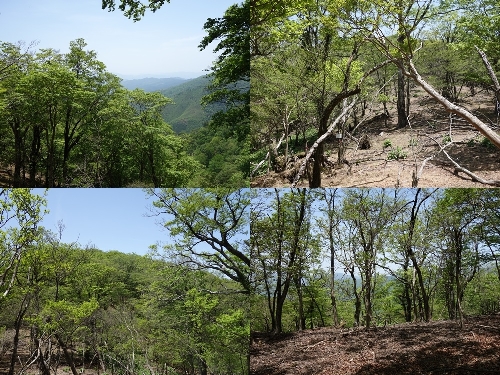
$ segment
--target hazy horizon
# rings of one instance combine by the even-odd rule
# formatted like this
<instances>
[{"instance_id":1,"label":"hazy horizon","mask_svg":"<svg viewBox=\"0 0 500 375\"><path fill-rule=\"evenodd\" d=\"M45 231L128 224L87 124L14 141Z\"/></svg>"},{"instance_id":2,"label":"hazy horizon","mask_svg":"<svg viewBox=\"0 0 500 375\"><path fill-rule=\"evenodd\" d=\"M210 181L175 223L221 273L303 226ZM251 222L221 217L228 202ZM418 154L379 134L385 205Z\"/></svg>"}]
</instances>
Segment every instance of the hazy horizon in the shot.
<instances>
[{"instance_id":1,"label":"hazy horizon","mask_svg":"<svg viewBox=\"0 0 500 375\"><path fill-rule=\"evenodd\" d=\"M85 49L96 51L98 60L104 63L109 71L125 79L178 77L183 78L195 78L207 73L219 54L214 53L215 42L201 52L198 46L207 34L203 27L208 18L220 18L234 2L230 0L222 0L215 2L208 2L200 0L166 3L154 13L148 11L140 21L136 22L126 18L118 8L112 13L101 9L101 0L81 0L77 1L55 0L41 2L36 0L17 0L3 3L0 12L0 41L12 43L24 42L26 47L35 41L32 51L50 48L65 54L69 51L70 42L82 37L88 45Z\"/></svg>"},{"instance_id":2,"label":"hazy horizon","mask_svg":"<svg viewBox=\"0 0 500 375\"><path fill-rule=\"evenodd\" d=\"M112 73L124 80L134 80L150 78L164 79L167 78L180 78L188 80L197 78L205 75L209 72L202 73L196 72L172 72L174 73L146 74L134 74L132 75L128 74Z\"/></svg>"}]
</instances>

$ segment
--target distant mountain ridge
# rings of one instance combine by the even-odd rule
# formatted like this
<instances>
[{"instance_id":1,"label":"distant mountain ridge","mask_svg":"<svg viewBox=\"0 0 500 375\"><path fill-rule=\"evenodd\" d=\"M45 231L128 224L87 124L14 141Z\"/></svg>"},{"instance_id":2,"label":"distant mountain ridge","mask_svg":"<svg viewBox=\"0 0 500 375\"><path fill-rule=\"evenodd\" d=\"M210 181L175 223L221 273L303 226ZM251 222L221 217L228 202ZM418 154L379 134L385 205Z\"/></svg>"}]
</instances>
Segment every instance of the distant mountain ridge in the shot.
<instances>
[{"instance_id":1,"label":"distant mountain ridge","mask_svg":"<svg viewBox=\"0 0 500 375\"><path fill-rule=\"evenodd\" d=\"M183 133L190 132L199 128L206 124L210 119L214 113L224 110L227 106L223 103L212 103L205 107L201 105L202 98L208 94L207 86L212 83L212 77L205 75L188 81L179 85L160 91L165 96L174 100L175 105L167 105L163 111L162 114L166 122L170 124L176 133ZM249 82L239 82L235 87L241 90L249 90Z\"/></svg>"},{"instance_id":2,"label":"distant mountain ridge","mask_svg":"<svg viewBox=\"0 0 500 375\"><path fill-rule=\"evenodd\" d=\"M162 110L162 116L165 121L172 126L173 130L177 133L188 133L201 127L208 122L213 113L224 108L222 104L213 104L207 107L201 105L202 98L208 94L207 87L211 82L212 78L207 75L205 75L191 79L185 79L177 77L171 78L148 78L128 80L122 81L122 85L126 88L130 90L138 88L148 92L157 91L161 92L164 96L173 100L175 104L169 104Z\"/></svg>"},{"instance_id":3,"label":"distant mountain ridge","mask_svg":"<svg viewBox=\"0 0 500 375\"><path fill-rule=\"evenodd\" d=\"M166 106L162 112L162 116L166 122L170 124L176 133L185 133L190 132L203 126L210 118L211 112L201 105L202 97L208 94L206 87L211 83L211 78L205 75L188 81L161 91L163 95L173 100L175 104Z\"/></svg>"},{"instance_id":4,"label":"distant mountain ridge","mask_svg":"<svg viewBox=\"0 0 500 375\"><path fill-rule=\"evenodd\" d=\"M133 90L137 88L141 89L147 92L160 91L185 83L192 79L188 79L177 77L171 77L169 78L144 78L140 79L124 80L121 82L122 86L123 86L129 90Z\"/></svg>"}]
</instances>

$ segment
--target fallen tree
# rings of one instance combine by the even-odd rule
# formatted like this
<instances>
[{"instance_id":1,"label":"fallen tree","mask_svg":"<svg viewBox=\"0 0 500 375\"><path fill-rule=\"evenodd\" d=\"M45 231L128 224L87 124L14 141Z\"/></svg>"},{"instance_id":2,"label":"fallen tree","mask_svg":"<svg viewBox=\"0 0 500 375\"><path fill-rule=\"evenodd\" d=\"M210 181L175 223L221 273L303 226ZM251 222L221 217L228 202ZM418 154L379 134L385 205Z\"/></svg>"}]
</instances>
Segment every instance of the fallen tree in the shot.
<instances>
[{"instance_id":1,"label":"fallen tree","mask_svg":"<svg viewBox=\"0 0 500 375\"><path fill-rule=\"evenodd\" d=\"M466 109L451 102L435 90L434 87L427 82L420 76L411 59L409 59L408 64L409 70L404 69L404 74L411 78L427 92L432 97L437 101L449 112L457 115L465 120L493 143L496 147L500 149L500 136L486 124L467 110Z\"/></svg>"},{"instance_id":2,"label":"fallen tree","mask_svg":"<svg viewBox=\"0 0 500 375\"><path fill-rule=\"evenodd\" d=\"M496 98L495 107L495 112L498 114L500 111L500 84L496 75L485 53L476 46L475 47L478 53L482 59L488 73L493 84L493 88L495 92L495 100Z\"/></svg>"}]
</instances>

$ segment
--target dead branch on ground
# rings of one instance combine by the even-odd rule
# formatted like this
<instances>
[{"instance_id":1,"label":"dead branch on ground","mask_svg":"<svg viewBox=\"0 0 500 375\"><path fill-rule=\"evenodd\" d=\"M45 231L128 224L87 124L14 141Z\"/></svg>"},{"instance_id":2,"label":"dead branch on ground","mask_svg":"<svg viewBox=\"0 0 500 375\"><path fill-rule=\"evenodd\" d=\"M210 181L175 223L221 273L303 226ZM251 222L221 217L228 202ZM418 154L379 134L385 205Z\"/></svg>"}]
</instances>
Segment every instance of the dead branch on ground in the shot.
<instances>
[{"instance_id":1,"label":"dead branch on ground","mask_svg":"<svg viewBox=\"0 0 500 375\"><path fill-rule=\"evenodd\" d=\"M500 136L486 124L470 112L464 108L452 103L436 91L433 86L432 86L421 77L410 58L408 61L409 70L403 69L404 74L411 78L424 89L427 93L441 104L449 112L455 114L464 119L493 143L496 147L500 149Z\"/></svg>"},{"instance_id":2,"label":"dead branch on ground","mask_svg":"<svg viewBox=\"0 0 500 375\"><path fill-rule=\"evenodd\" d=\"M425 135L437 144L439 148L438 152L432 156L424 160L417 175L417 183L421 175L424 167L427 162L432 159L436 156L441 152L448 158L455 168L454 174L458 175L458 172L462 172L471 177L472 181L478 182L487 185L500 186L500 180L487 180L479 176L458 164L446 151L445 148L454 143L450 142L443 146L436 139L426 134Z\"/></svg>"},{"instance_id":3,"label":"dead branch on ground","mask_svg":"<svg viewBox=\"0 0 500 375\"><path fill-rule=\"evenodd\" d=\"M251 178L259 168L269 159L270 159L270 151L268 151L264 159L260 162L257 165L252 171L250 175ZM273 148L273 152L276 153L282 142L285 136L285 133L283 133L281 138L278 143L276 147Z\"/></svg>"}]
</instances>

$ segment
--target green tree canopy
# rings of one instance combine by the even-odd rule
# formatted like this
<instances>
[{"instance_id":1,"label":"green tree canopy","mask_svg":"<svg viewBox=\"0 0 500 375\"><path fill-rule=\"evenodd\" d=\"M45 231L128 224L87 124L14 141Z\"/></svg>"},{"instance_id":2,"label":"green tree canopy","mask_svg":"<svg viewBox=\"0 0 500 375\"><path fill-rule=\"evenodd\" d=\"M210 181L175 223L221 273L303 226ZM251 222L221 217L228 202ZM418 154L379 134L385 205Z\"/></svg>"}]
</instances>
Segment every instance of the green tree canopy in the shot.
<instances>
[{"instance_id":1,"label":"green tree canopy","mask_svg":"<svg viewBox=\"0 0 500 375\"><path fill-rule=\"evenodd\" d=\"M197 268L213 270L240 284L244 293L249 293L250 289L249 273L250 261L248 245L246 240L249 228L249 192L245 189L233 191L229 189L217 188L219 189L171 189L149 190L149 194L157 199L154 203L153 214L163 216L161 223L170 233L175 242L166 245L165 249L171 253L173 260L185 264L189 264Z\"/></svg>"},{"instance_id":2,"label":"green tree canopy","mask_svg":"<svg viewBox=\"0 0 500 375\"><path fill-rule=\"evenodd\" d=\"M119 9L125 13L123 14L129 18L133 18L135 21L139 21L144 15L146 10L148 9L154 12L163 6L165 2L170 3L170 0L151 0L147 3L144 3L140 0L120 0ZM116 6L116 0L102 0L102 9L107 9L110 11L114 11Z\"/></svg>"}]
</instances>

